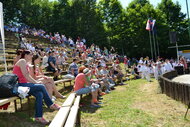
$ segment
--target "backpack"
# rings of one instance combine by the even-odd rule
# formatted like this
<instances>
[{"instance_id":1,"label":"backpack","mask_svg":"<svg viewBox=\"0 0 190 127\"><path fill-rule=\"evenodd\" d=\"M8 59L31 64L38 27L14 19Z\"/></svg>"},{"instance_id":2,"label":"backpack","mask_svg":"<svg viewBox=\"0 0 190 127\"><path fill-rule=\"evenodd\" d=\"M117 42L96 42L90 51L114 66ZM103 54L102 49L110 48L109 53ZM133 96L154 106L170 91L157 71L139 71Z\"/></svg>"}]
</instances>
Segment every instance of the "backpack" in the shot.
<instances>
[{"instance_id":1,"label":"backpack","mask_svg":"<svg viewBox=\"0 0 190 127\"><path fill-rule=\"evenodd\" d=\"M17 75L13 74L5 74L1 76L0 79L0 98L4 98L16 96L17 95L17 91L16 93L18 86L18 79Z\"/></svg>"}]
</instances>

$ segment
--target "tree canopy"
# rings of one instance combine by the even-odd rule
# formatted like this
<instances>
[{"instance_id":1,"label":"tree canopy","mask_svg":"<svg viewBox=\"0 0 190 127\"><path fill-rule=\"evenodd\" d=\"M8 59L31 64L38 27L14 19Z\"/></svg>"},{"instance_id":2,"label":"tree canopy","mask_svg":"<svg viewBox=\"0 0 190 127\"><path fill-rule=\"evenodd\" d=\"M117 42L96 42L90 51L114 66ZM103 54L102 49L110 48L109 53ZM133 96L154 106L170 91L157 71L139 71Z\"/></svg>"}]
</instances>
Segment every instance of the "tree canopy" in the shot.
<instances>
[{"instance_id":1,"label":"tree canopy","mask_svg":"<svg viewBox=\"0 0 190 127\"><path fill-rule=\"evenodd\" d=\"M32 28L43 29L48 32L59 32L66 35L68 37L77 38L78 36L83 37L87 40L87 45L94 43L101 47L105 47L109 48L112 46L114 46L119 54L126 55L130 57L150 56L150 51L149 32L145 29L148 18L156 19L155 28L156 26L156 33L155 37L158 43L160 51L160 56L167 57L175 57L175 49L168 49L168 47L175 44L170 44L169 33L171 31L176 31L178 39L178 45L189 44L190 40L188 33L188 21L185 14L181 12L181 7L178 2L175 3L170 0L163 0L155 7L150 4L149 0L134 0L125 8L123 8L119 0L98 0L100 1L92 0L59 0L55 1L43 0L0 0L3 4L4 8L4 19L6 24L12 23L17 24L24 24L29 26Z\"/></svg>"}]
</instances>

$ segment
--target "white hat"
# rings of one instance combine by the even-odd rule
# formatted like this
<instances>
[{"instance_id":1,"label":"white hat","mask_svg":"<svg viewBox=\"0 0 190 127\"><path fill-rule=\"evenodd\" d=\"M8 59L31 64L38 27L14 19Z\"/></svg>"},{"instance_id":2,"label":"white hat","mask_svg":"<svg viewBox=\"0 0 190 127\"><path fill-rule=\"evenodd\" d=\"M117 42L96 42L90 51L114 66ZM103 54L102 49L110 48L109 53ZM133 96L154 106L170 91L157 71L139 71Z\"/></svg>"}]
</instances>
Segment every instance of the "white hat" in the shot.
<instances>
[{"instance_id":1,"label":"white hat","mask_svg":"<svg viewBox=\"0 0 190 127\"><path fill-rule=\"evenodd\" d=\"M83 71L84 74L86 75L90 73L92 71L87 68L86 67Z\"/></svg>"}]
</instances>

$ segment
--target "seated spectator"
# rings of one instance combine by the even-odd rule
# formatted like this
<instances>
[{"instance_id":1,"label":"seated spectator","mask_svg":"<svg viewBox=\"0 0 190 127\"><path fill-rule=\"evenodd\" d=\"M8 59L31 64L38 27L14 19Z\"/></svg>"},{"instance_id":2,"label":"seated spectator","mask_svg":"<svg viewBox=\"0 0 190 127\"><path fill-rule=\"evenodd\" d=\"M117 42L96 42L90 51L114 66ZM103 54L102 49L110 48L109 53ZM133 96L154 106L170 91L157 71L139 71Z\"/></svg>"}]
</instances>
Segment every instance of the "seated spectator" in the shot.
<instances>
[{"instance_id":1,"label":"seated spectator","mask_svg":"<svg viewBox=\"0 0 190 127\"><path fill-rule=\"evenodd\" d=\"M36 110L35 115L35 121L39 122L43 124L48 124L49 122L43 118L43 108L42 110L43 100L49 108L52 109L59 110L60 108L61 107L53 103L48 94L45 87L44 86L41 81L38 81L32 78L32 77L29 73L29 65L27 63L31 61L33 54L28 50L25 51L24 50L21 56L21 59L15 64L13 69L13 73L17 75L19 80L18 81L19 86L25 87L29 87L30 88L29 95L31 95L35 96L36 100L35 106Z\"/></svg>"},{"instance_id":2,"label":"seated spectator","mask_svg":"<svg viewBox=\"0 0 190 127\"><path fill-rule=\"evenodd\" d=\"M95 75L97 79L101 80L100 85L101 83L101 86L102 90L104 86L106 88L105 92L108 93L110 92L110 89L108 81L106 76L101 73L102 67L101 65L98 65L95 72Z\"/></svg>"},{"instance_id":3,"label":"seated spectator","mask_svg":"<svg viewBox=\"0 0 190 127\"><path fill-rule=\"evenodd\" d=\"M73 59L73 61L70 65L68 69L68 73L75 76L75 78L78 74L78 65L77 64L78 60L77 59Z\"/></svg>"},{"instance_id":4,"label":"seated spectator","mask_svg":"<svg viewBox=\"0 0 190 127\"><path fill-rule=\"evenodd\" d=\"M60 53L59 57L58 55L57 64L60 65L64 65L66 63L65 56L64 58L63 53Z\"/></svg>"},{"instance_id":5,"label":"seated spectator","mask_svg":"<svg viewBox=\"0 0 190 127\"><path fill-rule=\"evenodd\" d=\"M100 71L100 72L107 81L109 85L109 90L115 86L115 82L114 82L112 77L109 75L109 71L107 70L105 66L103 66L101 70Z\"/></svg>"},{"instance_id":6,"label":"seated spectator","mask_svg":"<svg viewBox=\"0 0 190 127\"><path fill-rule=\"evenodd\" d=\"M42 59L42 68L44 68L48 67L48 57L49 59L48 53L44 53L44 55Z\"/></svg>"},{"instance_id":7,"label":"seated spectator","mask_svg":"<svg viewBox=\"0 0 190 127\"><path fill-rule=\"evenodd\" d=\"M48 64L47 71L53 72L54 74L54 80L55 82L58 78L58 76L59 76L61 71L56 64L56 58L54 56L54 51L50 52L52 51L49 52Z\"/></svg>"},{"instance_id":8,"label":"seated spectator","mask_svg":"<svg viewBox=\"0 0 190 127\"><path fill-rule=\"evenodd\" d=\"M91 85L89 79L88 81L88 77L91 75L91 71L87 68L86 68L83 66L79 68L79 73L76 77L75 79L74 90L77 95L85 94L90 93L92 94L91 105L91 107L99 107L101 106L94 104L98 102L97 99L98 86L97 85L95 86L96 85L93 86Z\"/></svg>"},{"instance_id":9,"label":"seated spectator","mask_svg":"<svg viewBox=\"0 0 190 127\"><path fill-rule=\"evenodd\" d=\"M125 85L123 83L123 79L122 79L124 75L122 72L122 70L119 64L117 64L114 69L114 75L116 75L118 80L120 84L121 85Z\"/></svg>"},{"instance_id":10,"label":"seated spectator","mask_svg":"<svg viewBox=\"0 0 190 127\"><path fill-rule=\"evenodd\" d=\"M42 82L45 86L49 94L50 98L55 99L53 98L52 98L53 92L56 97L64 99L66 97L60 94L56 88L55 84L52 78L50 77L45 76L42 71L40 67L39 66L41 61L41 57L38 55L34 55L32 59L32 65L34 66L30 67L30 74L34 79L38 81L42 81Z\"/></svg>"}]
</instances>

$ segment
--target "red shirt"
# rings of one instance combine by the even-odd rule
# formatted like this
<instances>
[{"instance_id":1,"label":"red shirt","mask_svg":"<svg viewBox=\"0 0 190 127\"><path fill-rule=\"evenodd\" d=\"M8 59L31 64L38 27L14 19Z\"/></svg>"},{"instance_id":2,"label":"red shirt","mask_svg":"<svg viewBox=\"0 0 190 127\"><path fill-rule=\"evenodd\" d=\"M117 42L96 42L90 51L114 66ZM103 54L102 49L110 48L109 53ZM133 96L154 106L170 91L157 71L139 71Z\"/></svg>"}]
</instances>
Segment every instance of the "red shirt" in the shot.
<instances>
[{"instance_id":1,"label":"red shirt","mask_svg":"<svg viewBox=\"0 0 190 127\"><path fill-rule=\"evenodd\" d=\"M14 75L15 73L18 77L18 82L21 83L27 83L27 80L22 73L21 68L19 66L15 65L14 64L13 73ZM29 67L30 66L26 65L26 68L29 73Z\"/></svg>"},{"instance_id":2,"label":"red shirt","mask_svg":"<svg viewBox=\"0 0 190 127\"><path fill-rule=\"evenodd\" d=\"M83 73L79 73L76 77L75 80L74 91L76 91L80 89L85 87L86 82L86 78L84 74Z\"/></svg>"}]
</instances>

